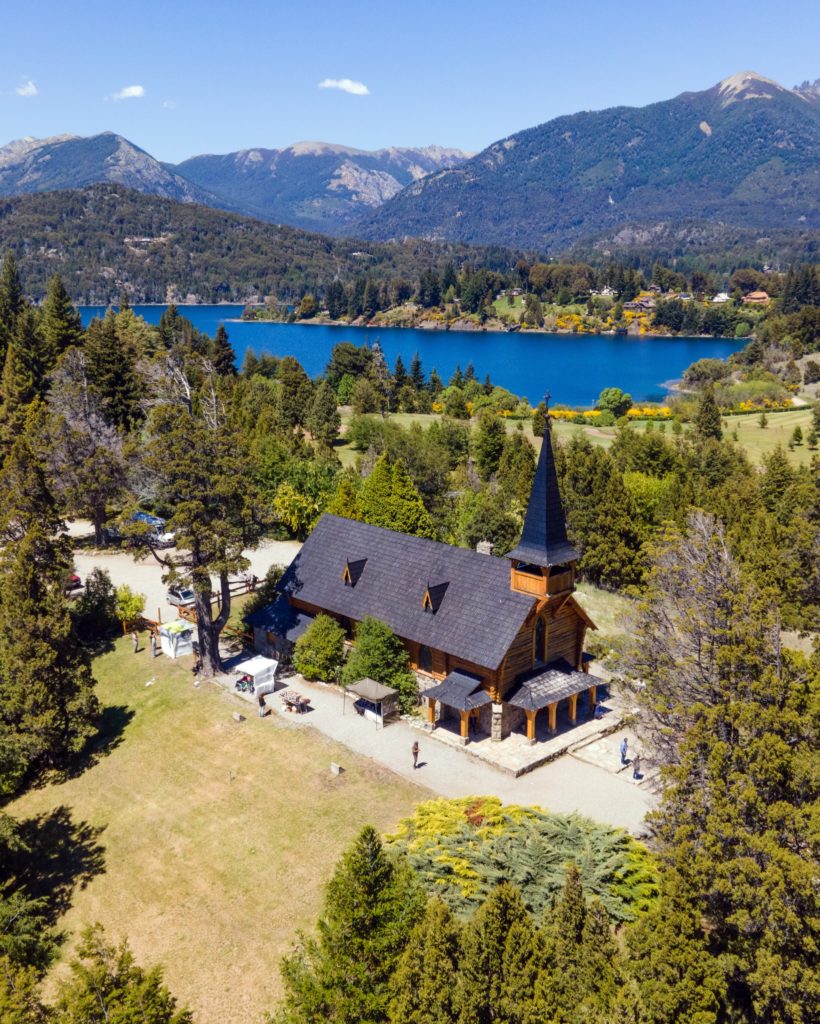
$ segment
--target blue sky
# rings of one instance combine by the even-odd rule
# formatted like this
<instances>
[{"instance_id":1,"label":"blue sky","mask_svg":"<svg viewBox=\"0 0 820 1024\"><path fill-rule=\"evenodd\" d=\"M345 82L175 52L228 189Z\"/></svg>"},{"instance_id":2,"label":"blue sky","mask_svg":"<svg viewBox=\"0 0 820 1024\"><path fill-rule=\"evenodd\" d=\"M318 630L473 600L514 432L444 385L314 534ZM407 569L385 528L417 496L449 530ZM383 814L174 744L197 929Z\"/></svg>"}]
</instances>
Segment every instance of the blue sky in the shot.
<instances>
[{"instance_id":1,"label":"blue sky","mask_svg":"<svg viewBox=\"0 0 820 1024\"><path fill-rule=\"evenodd\" d=\"M820 4L806 0L689 1L675 6L640 0L621 4L599 0L505 4L483 0L416 0L412 2L263 2L259 0L146 0L122 5L96 0L31 0L26 4L5 1L0 14L0 144L26 135L89 134L108 129L118 131L162 160L176 161L201 152L224 152L257 146L280 147L299 140L322 140L366 148L437 143L476 150L505 135L566 113L621 104L640 105L709 86L737 71L752 69L789 87L807 78L820 77Z\"/></svg>"}]
</instances>

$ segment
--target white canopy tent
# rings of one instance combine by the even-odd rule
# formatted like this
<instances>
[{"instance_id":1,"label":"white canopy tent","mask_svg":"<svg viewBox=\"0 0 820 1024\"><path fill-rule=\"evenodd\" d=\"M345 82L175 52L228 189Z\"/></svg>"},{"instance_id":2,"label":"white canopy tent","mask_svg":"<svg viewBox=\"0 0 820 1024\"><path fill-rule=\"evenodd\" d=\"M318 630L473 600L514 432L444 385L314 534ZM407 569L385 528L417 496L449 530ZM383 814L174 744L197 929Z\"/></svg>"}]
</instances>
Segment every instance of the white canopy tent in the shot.
<instances>
[{"instance_id":1,"label":"white canopy tent","mask_svg":"<svg viewBox=\"0 0 820 1024\"><path fill-rule=\"evenodd\" d=\"M255 695L263 695L275 692L275 676L279 664L278 660L268 658L261 655L257 655L241 663L234 668L234 672L239 675L248 675L253 681Z\"/></svg>"},{"instance_id":2,"label":"white canopy tent","mask_svg":"<svg viewBox=\"0 0 820 1024\"><path fill-rule=\"evenodd\" d=\"M171 622L160 625L159 630L160 646L163 654L173 659L194 653L194 628L191 623L181 619L177 619Z\"/></svg>"}]
</instances>

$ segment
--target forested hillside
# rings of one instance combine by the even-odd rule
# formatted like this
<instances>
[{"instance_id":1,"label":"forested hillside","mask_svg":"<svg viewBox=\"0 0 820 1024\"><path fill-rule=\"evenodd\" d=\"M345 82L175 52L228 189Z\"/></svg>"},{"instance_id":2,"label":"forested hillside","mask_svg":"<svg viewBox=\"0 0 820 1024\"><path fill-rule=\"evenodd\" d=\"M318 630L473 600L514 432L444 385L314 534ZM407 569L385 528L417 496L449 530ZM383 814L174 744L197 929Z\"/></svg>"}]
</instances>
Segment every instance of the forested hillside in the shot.
<instances>
[{"instance_id":1,"label":"forested hillside","mask_svg":"<svg viewBox=\"0 0 820 1024\"><path fill-rule=\"evenodd\" d=\"M272 225L202 206L147 195L115 185L102 184L75 191L49 192L0 201L0 251L14 251L22 268L24 289L34 299L44 296L49 276L60 272L73 299L80 303L107 303L124 291L132 302L163 302L170 298L207 302L242 302L254 297L300 298L305 291L322 292L332 280L348 281L363 276L382 281L397 277L415 280L428 267L471 262L506 271L515 263L515 257L500 247L478 248L422 242L376 244L347 239L331 239L294 228Z\"/></svg>"},{"instance_id":2,"label":"forested hillside","mask_svg":"<svg viewBox=\"0 0 820 1024\"><path fill-rule=\"evenodd\" d=\"M562 117L502 139L457 168L432 175L409 187L359 222L364 236L381 239L414 236L477 243L499 242L560 252L578 239L629 224L649 224L656 221L717 220L744 227L799 230L820 227L820 171L820 103L750 72L731 76L710 89L639 108L620 107Z\"/></svg>"}]
</instances>

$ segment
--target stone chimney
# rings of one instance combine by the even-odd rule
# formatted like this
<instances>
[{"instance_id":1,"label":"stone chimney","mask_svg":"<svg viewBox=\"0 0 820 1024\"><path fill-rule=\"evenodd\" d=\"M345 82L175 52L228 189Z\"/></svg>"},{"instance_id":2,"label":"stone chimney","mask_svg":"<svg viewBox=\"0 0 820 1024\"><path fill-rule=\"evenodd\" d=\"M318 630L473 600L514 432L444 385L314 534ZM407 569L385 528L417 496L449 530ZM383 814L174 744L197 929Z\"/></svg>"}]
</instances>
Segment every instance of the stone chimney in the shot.
<instances>
[{"instance_id":1,"label":"stone chimney","mask_svg":"<svg viewBox=\"0 0 820 1024\"><path fill-rule=\"evenodd\" d=\"M485 540L481 540L476 546L477 553L484 555L492 555L494 546L492 542Z\"/></svg>"}]
</instances>

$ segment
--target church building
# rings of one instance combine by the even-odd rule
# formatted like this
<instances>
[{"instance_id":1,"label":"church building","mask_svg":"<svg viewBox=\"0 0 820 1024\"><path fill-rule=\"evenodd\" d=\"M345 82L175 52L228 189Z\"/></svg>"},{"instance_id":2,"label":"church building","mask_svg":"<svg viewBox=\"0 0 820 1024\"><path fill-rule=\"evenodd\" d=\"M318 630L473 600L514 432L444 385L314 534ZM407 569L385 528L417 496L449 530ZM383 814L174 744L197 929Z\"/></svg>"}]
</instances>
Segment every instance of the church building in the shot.
<instances>
[{"instance_id":1,"label":"church building","mask_svg":"<svg viewBox=\"0 0 820 1024\"><path fill-rule=\"evenodd\" d=\"M506 557L465 549L328 514L323 515L281 580L278 600L250 616L257 650L284 656L319 612L335 617L353 642L356 624L368 615L384 621L405 644L412 669L417 673L431 729L452 720L465 744L476 730L499 740L521 728L534 743L536 716L546 710L550 732L556 731L559 703L565 702L570 724L576 722L579 698L589 714L595 709L597 678L588 674L584 643L586 630L597 628L574 596L578 553L568 540L548 425L544 437L520 542Z\"/></svg>"}]
</instances>

